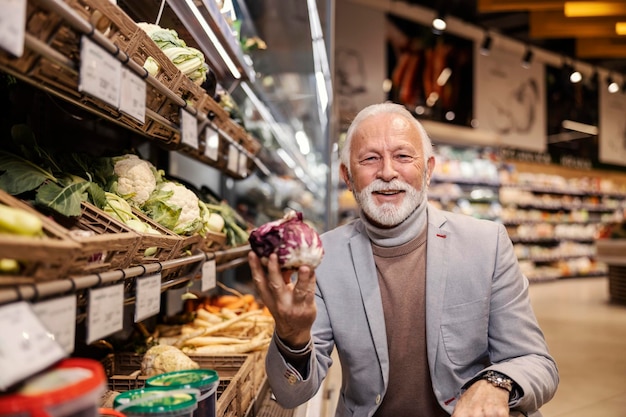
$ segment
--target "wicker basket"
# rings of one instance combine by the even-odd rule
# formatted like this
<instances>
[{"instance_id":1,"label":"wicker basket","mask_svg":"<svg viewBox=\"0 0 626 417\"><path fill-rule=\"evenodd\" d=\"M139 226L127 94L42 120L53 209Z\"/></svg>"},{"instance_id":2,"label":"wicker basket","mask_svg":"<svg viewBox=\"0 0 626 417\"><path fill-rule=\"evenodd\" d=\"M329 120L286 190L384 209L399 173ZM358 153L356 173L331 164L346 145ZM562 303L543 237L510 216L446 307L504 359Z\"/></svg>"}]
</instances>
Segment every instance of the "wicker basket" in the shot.
<instances>
[{"instance_id":1,"label":"wicker basket","mask_svg":"<svg viewBox=\"0 0 626 417\"><path fill-rule=\"evenodd\" d=\"M217 391L217 405L216 416L244 417L253 405L257 395L265 379L265 374L263 360L264 352L257 352L252 354L238 355L204 356L189 355L190 358L198 363L201 369L211 369L217 371L220 380ZM142 355L124 352L107 356L103 361L103 365L107 373L109 390L120 392L144 387L147 377L140 375Z\"/></svg>"},{"instance_id":2,"label":"wicker basket","mask_svg":"<svg viewBox=\"0 0 626 417\"><path fill-rule=\"evenodd\" d=\"M131 265L139 265L147 263L162 262L179 257L181 247L184 239L178 235L154 221L144 213L133 207L133 212L139 219L148 224L153 228L157 230L160 234L140 233L142 239L131 261ZM146 251L151 248L155 248L156 252L149 251L150 255L146 255Z\"/></svg>"},{"instance_id":3,"label":"wicker basket","mask_svg":"<svg viewBox=\"0 0 626 417\"><path fill-rule=\"evenodd\" d=\"M59 225L64 228L63 232L71 239L80 244L80 250L77 257L70 264L68 273L72 275L83 275L108 271L114 269L124 269L131 265L132 258L140 243L141 236L125 225L88 202L81 203L82 213L77 219L57 218ZM71 230L82 230L93 235L82 235Z\"/></svg>"},{"instance_id":4,"label":"wicker basket","mask_svg":"<svg viewBox=\"0 0 626 417\"><path fill-rule=\"evenodd\" d=\"M29 284L37 282L65 278L70 266L81 250L80 246L76 241L69 239L65 233L51 220L42 215L26 203L0 190L0 203L27 211L35 214L41 218L43 225L44 237L39 238L23 236L5 235L0 235L0 258L15 259L21 262L23 268L18 275L0 273L0 285L10 285Z\"/></svg>"}]
</instances>

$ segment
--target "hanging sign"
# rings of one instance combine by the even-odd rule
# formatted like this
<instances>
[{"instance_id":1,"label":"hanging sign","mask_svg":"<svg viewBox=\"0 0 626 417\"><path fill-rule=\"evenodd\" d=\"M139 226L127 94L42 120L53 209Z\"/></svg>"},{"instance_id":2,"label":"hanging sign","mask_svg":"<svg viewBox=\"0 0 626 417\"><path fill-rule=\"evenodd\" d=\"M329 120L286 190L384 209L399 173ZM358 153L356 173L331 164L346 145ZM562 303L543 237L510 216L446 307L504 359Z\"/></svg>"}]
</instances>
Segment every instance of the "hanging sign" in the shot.
<instances>
[{"instance_id":1,"label":"hanging sign","mask_svg":"<svg viewBox=\"0 0 626 417\"><path fill-rule=\"evenodd\" d=\"M2 7L2 14L0 14L0 47L16 57L21 57L23 53L24 47L27 3L26 0L3 0Z\"/></svg>"},{"instance_id":2,"label":"hanging sign","mask_svg":"<svg viewBox=\"0 0 626 417\"><path fill-rule=\"evenodd\" d=\"M108 336L117 331L122 330L123 326L123 284L120 284L102 288L90 289L89 294L88 320L87 327L87 345L97 340Z\"/></svg>"},{"instance_id":3,"label":"hanging sign","mask_svg":"<svg viewBox=\"0 0 626 417\"><path fill-rule=\"evenodd\" d=\"M124 113L143 124L145 123L146 103L146 84L144 80L128 68L122 67L121 74L121 86L119 110Z\"/></svg>"},{"instance_id":4,"label":"hanging sign","mask_svg":"<svg viewBox=\"0 0 626 417\"><path fill-rule=\"evenodd\" d=\"M139 322L155 315L159 313L160 309L161 293L161 274L151 275L136 280L136 291L135 314L134 322Z\"/></svg>"},{"instance_id":5,"label":"hanging sign","mask_svg":"<svg viewBox=\"0 0 626 417\"><path fill-rule=\"evenodd\" d=\"M237 148L237 147L232 144L229 144L228 152L227 167L229 171L237 173L238 172L239 164L239 152Z\"/></svg>"},{"instance_id":6,"label":"hanging sign","mask_svg":"<svg viewBox=\"0 0 626 417\"><path fill-rule=\"evenodd\" d=\"M54 337L43 325L27 302L22 301L0 307L0 370L0 391L5 390L9 387L31 376L55 363L66 356L62 347L55 341Z\"/></svg>"},{"instance_id":7,"label":"hanging sign","mask_svg":"<svg viewBox=\"0 0 626 417\"><path fill-rule=\"evenodd\" d=\"M84 35L81 40L79 83L78 89L118 109L120 98L120 88L122 63L94 42Z\"/></svg>"},{"instance_id":8,"label":"hanging sign","mask_svg":"<svg viewBox=\"0 0 626 417\"><path fill-rule=\"evenodd\" d=\"M205 131L205 148L204 152L205 156L214 161L217 161L219 157L219 136L218 132L212 129L207 127Z\"/></svg>"},{"instance_id":9,"label":"hanging sign","mask_svg":"<svg viewBox=\"0 0 626 417\"><path fill-rule=\"evenodd\" d=\"M202 276L201 281L201 292L208 291L216 287L217 283L216 276L216 264L215 259L211 259L203 263L201 272Z\"/></svg>"},{"instance_id":10,"label":"hanging sign","mask_svg":"<svg viewBox=\"0 0 626 417\"><path fill-rule=\"evenodd\" d=\"M46 328L53 334L55 339L59 344L68 354L74 352L75 343L76 321L76 296L71 295L65 297L57 298L32 304L33 310Z\"/></svg>"},{"instance_id":11,"label":"hanging sign","mask_svg":"<svg viewBox=\"0 0 626 417\"><path fill-rule=\"evenodd\" d=\"M181 139L182 143L187 145L194 149L198 149L198 120L192 114L182 109L180 110L181 130Z\"/></svg>"}]
</instances>

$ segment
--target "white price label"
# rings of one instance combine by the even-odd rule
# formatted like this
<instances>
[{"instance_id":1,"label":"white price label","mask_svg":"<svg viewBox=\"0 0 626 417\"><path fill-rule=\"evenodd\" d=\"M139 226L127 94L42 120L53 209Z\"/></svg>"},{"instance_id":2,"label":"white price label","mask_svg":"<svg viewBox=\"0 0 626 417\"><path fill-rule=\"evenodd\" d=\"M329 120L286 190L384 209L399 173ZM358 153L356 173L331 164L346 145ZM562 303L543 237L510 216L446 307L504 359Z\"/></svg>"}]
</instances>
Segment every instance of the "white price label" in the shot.
<instances>
[{"instance_id":1,"label":"white price label","mask_svg":"<svg viewBox=\"0 0 626 417\"><path fill-rule=\"evenodd\" d=\"M206 128L205 133L205 148L204 152L205 156L214 161L217 161L219 157L219 136L218 132L210 128Z\"/></svg>"},{"instance_id":2,"label":"white price label","mask_svg":"<svg viewBox=\"0 0 626 417\"><path fill-rule=\"evenodd\" d=\"M139 322L155 315L159 313L160 309L161 296L161 274L157 274L137 279L136 282L136 291L135 314L134 322Z\"/></svg>"},{"instance_id":3,"label":"white price label","mask_svg":"<svg viewBox=\"0 0 626 417\"><path fill-rule=\"evenodd\" d=\"M105 337L123 328L123 284L89 290L89 301L87 331L87 343L89 344L97 340Z\"/></svg>"},{"instance_id":4,"label":"white price label","mask_svg":"<svg viewBox=\"0 0 626 417\"><path fill-rule=\"evenodd\" d=\"M32 308L46 328L54 335L55 339L67 353L73 353L75 345L76 321L76 296L72 295L32 304Z\"/></svg>"},{"instance_id":5,"label":"white price label","mask_svg":"<svg viewBox=\"0 0 626 417\"><path fill-rule=\"evenodd\" d=\"M180 110L181 130L181 142L195 149L199 148L198 147L198 120L192 114L188 112L183 109Z\"/></svg>"},{"instance_id":6,"label":"white price label","mask_svg":"<svg viewBox=\"0 0 626 417\"><path fill-rule=\"evenodd\" d=\"M229 144L228 153L227 168L229 171L237 173L238 172L239 164L239 150L233 144Z\"/></svg>"},{"instance_id":7,"label":"white price label","mask_svg":"<svg viewBox=\"0 0 626 417\"><path fill-rule=\"evenodd\" d=\"M13 55L17 57L22 57L24 46L26 19L27 0L3 0L2 5L2 14L0 14L0 47Z\"/></svg>"},{"instance_id":8,"label":"white price label","mask_svg":"<svg viewBox=\"0 0 626 417\"><path fill-rule=\"evenodd\" d=\"M214 258L203 263L201 272L202 276L201 281L201 293L212 289L216 287L217 283L216 276L216 263Z\"/></svg>"},{"instance_id":9,"label":"white price label","mask_svg":"<svg viewBox=\"0 0 626 417\"><path fill-rule=\"evenodd\" d=\"M238 165L238 172L240 176L245 177L247 176L248 170L247 164L248 160L248 158L246 154L242 152L239 156Z\"/></svg>"},{"instance_id":10,"label":"white price label","mask_svg":"<svg viewBox=\"0 0 626 417\"><path fill-rule=\"evenodd\" d=\"M37 317L28 303L24 302L18 302L0 307L0 370L0 390L4 390L13 385L31 376L64 358L66 354L60 345L54 340L54 336L49 332Z\"/></svg>"},{"instance_id":11,"label":"white price label","mask_svg":"<svg viewBox=\"0 0 626 417\"><path fill-rule=\"evenodd\" d=\"M122 67L121 74L121 82L120 103L119 110L123 112L143 124L145 123L146 103L146 84L144 80L129 69Z\"/></svg>"},{"instance_id":12,"label":"white price label","mask_svg":"<svg viewBox=\"0 0 626 417\"><path fill-rule=\"evenodd\" d=\"M81 42L79 84L79 90L95 97L118 109L120 98L120 88L122 63L86 36L83 36Z\"/></svg>"}]
</instances>

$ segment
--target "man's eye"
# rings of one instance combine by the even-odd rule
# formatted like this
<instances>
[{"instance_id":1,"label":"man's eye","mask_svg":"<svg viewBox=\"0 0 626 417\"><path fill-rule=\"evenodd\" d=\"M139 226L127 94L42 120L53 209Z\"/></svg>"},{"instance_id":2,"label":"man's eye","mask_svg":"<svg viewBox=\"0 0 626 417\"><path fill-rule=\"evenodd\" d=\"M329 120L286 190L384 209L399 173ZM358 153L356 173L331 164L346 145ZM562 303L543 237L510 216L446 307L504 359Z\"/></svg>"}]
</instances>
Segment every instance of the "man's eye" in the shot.
<instances>
[{"instance_id":1,"label":"man's eye","mask_svg":"<svg viewBox=\"0 0 626 417\"><path fill-rule=\"evenodd\" d=\"M378 161L379 158L375 156L369 156L371 157L367 157L362 160L363 163L372 163Z\"/></svg>"},{"instance_id":2,"label":"man's eye","mask_svg":"<svg viewBox=\"0 0 626 417\"><path fill-rule=\"evenodd\" d=\"M410 162L414 160L413 156L409 155L398 155L397 154L396 159L403 162Z\"/></svg>"}]
</instances>

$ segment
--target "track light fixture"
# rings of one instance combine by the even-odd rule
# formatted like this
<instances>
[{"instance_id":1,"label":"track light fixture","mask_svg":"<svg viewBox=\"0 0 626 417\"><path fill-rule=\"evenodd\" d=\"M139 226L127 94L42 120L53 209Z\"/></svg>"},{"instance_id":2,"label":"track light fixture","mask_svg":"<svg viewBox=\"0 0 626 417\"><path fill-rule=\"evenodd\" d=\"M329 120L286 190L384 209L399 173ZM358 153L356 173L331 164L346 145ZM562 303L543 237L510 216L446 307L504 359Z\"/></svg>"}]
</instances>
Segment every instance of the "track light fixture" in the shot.
<instances>
[{"instance_id":1,"label":"track light fixture","mask_svg":"<svg viewBox=\"0 0 626 417\"><path fill-rule=\"evenodd\" d=\"M480 47L480 53L485 56L488 56L490 53L491 47L493 40L490 34L486 34L486 35Z\"/></svg>"},{"instance_id":2,"label":"track light fixture","mask_svg":"<svg viewBox=\"0 0 626 417\"><path fill-rule=\"evenodd\" d=\"M565 67L569 74L569 78L570 82L574 84L578 83L583 80L582 79L582 74L572 65L566 65Z\"/></svg>"},{"instance_id":3,"label":"track light fixture","mask_svg":"<svg viewBox=\"0 0 626 417\"><path fill-rule=\"evenodd\" d=\"M445 18L446 13L442 10L440 10L435 17L432 22L432 28L433 32L437 34L441 34L447 28L447 24Z\"/></svg>"},{"instance_id":4,"label":"track light fixture","mask_svg":"<svg viewBox=\"0 0 626 417\"><path fill-rule=\"evenodd\" d=\"M608 92L612 94L617 92L620 91L620 88L618 84L613 79L610 75L607 78L606 83L607 81L607 88Z\"/></svg>"},{"instance_id":5,"label":"track light fixture","mask_svg":"<svg viewBox=\"0 0 626 417\"><path fill-rule=\"evenodd\" d=\"M527 48L522 59L522 64L521 62L522 67L527 69L530 67L533 57L533 52L531 48L527 46Z\"/></svg>"}]
</instances>

